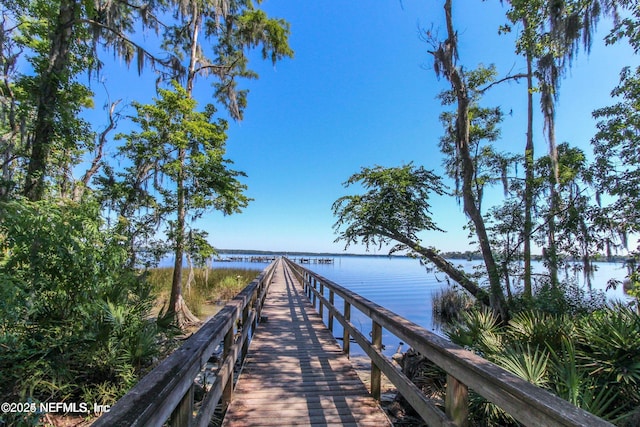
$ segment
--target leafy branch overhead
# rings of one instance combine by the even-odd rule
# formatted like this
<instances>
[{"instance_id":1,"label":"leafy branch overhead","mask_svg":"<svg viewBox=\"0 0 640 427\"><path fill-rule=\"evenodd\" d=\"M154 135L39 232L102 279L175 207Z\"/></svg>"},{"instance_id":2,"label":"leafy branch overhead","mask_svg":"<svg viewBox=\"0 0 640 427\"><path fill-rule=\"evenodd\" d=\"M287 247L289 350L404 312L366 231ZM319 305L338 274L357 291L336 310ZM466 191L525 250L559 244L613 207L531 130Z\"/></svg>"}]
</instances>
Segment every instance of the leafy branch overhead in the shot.
<instances>
[{"instance_id":1,"label":"leafy branch overhead","mask_svg":"<svg viewBox=\"0 0 640 427\"><path fill-rule=\"evenodd\" d=\"M346 188L359 182L367 192L361 195L343 196L334 203L332 209L338 220L334 226L337 232L343 226L347 226L337 240L346 240L346 247L361 240L366 246L377 245L381 246L401 235L418 242L417 232L431 230L443 231L432 220L429 200L431 192L440 195L446 194L446 189L439 176L421 167L416 168L411 163L400 167L386 168L379 166L372 168L362 168L360 172L353 175L344 183Z\"/></svg>"},{"instance_id":2,"label":"leafy branch overhead","mask_svg":"<svg viewBox=\"0 0 640 427\"><path fill-rule=\"evenodd\" d=\"M336 241L345 240L347 247L352 244L363 243L366 247L375 246L381 247L390 243L396 243L391 252L404 251L424 257L462 286L486 306L490 305L489 295L465 273L440 256L435 249L422 246L418 233L426 231L442 231L433 220L429 201L431 194L448 195L447 189L439 176L421 166L417 168L412 163L399 167L385 168L378 166L371 168L362 168L360 172L352 175L345 183L346 188L357 183L365 190L364 194L344 196L334 202L332 209L337 219L334 228L339 237Z\"/></svg>"}]
</instances>

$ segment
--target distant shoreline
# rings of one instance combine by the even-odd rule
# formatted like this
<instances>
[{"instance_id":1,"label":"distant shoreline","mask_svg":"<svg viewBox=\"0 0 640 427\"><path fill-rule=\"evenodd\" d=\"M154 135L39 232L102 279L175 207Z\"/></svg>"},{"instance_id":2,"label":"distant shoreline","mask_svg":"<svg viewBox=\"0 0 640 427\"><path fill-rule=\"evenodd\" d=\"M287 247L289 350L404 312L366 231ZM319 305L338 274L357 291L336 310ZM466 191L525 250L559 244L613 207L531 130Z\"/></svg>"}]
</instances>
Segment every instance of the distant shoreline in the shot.
<instances>
[{"instance_id":1,"label":"distant shoreline","mask_svg":"<svg viewBox=\"0 0 640 427\"><path fill-rule=\"evenodd\" d=\"M238 254L255 255L276 255L299 256L328 257L375 257L388 258L392 257L405 258L410 258L406 255L400 255L378 254L368 253L362 254L342 252L341 253L329 252L288 251L275 251L261 250L239 249L217 249L218 255ZM468 251L466 252L444 252L440 254L445 259L468 260L482 260L482 255L478 252L474 252ZM614 255L608 259L603 255L594 256L593 261L600 262L625 262L629 257L621 255ZM532 260L537 261L542 261L542 255L532 255ZM574 262L581 262L581 260L574 260Z\"/></svg>"}]
</instances>

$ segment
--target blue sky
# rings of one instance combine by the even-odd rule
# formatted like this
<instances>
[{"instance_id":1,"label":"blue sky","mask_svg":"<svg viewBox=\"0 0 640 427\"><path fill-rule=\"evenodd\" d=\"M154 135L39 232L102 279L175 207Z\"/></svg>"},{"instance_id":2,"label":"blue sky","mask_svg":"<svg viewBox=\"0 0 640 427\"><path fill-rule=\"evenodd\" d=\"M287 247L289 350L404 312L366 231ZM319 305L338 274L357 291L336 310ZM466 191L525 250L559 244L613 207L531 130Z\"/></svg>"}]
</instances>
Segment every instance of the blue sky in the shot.
<instances>
[{"instance_id":1,"label":"blue sky","mask_svg":"<svg viewBox=\"0 0 640 427\"><path fill-rule=\"evenodd\" d=\"M225 217L217 213L208 214L195 225L209 232L211 243L218 248L251 249L282 251L342 251L344 243L334 243L332 202L349 192L341 184L363 166L397 166L410 161L437 171L442 171L438 142L443 130L437 117L444 110L435 96L448 86L445 80L436 78L427 46L419 37L419 28L432 28L444 37L442 0L319 1L265 0L261 5L270 16L284 18L291 23L290 43L296 56L273 65L262 61L257 53L251 65L261 77L257 80L242 83L251 90L243 122L230 124L227 154L235 163L234 168L247 173L248 196L255 199L243 213ZM589 56L582 51L562 84L557 114L557 140L569 142L590 152L589 143L596 127L590 113L595 109L612 103L609 93L616 83L622 66L638 64L626 44L605 48L601 40L611 24L603 21ZM459 32L460 63L467 67L495 63L501 75L524 71L523 63L513 52L513 36L498 36L497 27L506 21L503 8L498 0L466 0L454 2L454 23ZM499 150L523 151L526 126L526 87L524 82L506 84L488 93L483 102L485 106L500 105L506 113ZM471 249L463 226L467 222L461 208L451 196L433 199L434 219L447 233L425 233L423 243L445 251ZM123 81L115 68L110 77L108 69L104 74L105 81L124 87L110 92L111 97L146 102L153 96L151 75L136 77L131 69ZM536 108L536 155L543 155L547 149L539 113ZM200 80L196 88L196 96L202 104L210 101L210 82ZM364 253L364 248L355 246L348 251Z\"/></svg>"}]
</instances>

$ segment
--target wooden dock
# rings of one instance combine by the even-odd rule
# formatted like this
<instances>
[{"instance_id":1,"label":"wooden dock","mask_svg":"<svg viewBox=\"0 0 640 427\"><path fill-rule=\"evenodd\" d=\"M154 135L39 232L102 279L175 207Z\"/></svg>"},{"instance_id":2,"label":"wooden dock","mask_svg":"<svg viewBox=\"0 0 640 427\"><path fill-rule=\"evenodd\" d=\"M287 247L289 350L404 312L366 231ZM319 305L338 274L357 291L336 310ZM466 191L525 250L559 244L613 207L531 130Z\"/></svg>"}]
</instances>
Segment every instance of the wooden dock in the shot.
<instances>
[{"instance_id":1,"label":"wooden dock","mask_svg":"<svg viewBox=\"0 0 640 427\"><path fill-rule=\"evenodd\" d=\"M177 427L208 427L217 408L228 408L223 426L358 426L391 426L389 420L374 399L380 396L381 374L386 376L426 424L447 427L467 427L469 423L469 389L497 405L525 426L614 427L610 423L438 336L420 326L286 258L281 258L271 264L181 346L143 378L107 412L95 421L94 427L162 426L168 424ZM447 373L443 409L440 401L433 401L381 353L383 328L387 330ZM352 338L371 359L371 396L353 369L346 356ZM209 363L222 343L223 352L214 358L217 362L213 383L205 385L206 393L196 398L195 387L199 374L212 369ZM371 319L371 335L367 336L350 322L352 307ZM335 320L342 325L344 350L340 348L330 332ZM327 328L322 322L322 313L327 314ZM235 367L242 367L237 383ZM336 296L342 302L338 308L334 303Z\"/></svg>"},{"instance_id":2,"label":"wooden dock","mask_svg":"<svg viewBox=\"0 0 640 427\"><path fill-rule=\"evenodd\" d=\"M227 411L223 426L292 426L296 425L319 426L337 425L350 426L391 426L390 422L378 404L371 396L332 335L324 325L289 268L283 261L279 259L262 313L267 319L261 323L250 345L250 351L234 392L234 397Z\"/></svg>"}]
</instances>

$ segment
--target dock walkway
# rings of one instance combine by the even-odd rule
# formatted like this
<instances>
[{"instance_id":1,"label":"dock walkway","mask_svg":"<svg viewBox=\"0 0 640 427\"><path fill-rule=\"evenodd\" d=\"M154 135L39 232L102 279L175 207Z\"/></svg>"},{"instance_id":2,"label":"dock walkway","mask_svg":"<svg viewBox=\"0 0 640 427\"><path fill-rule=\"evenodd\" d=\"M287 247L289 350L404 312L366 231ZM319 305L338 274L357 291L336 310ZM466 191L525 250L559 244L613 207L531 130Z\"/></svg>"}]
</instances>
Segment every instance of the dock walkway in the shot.
<instances>
[{"instance_id":1,"label":"dock walkway","mask_svg":"<svg viewBox=\"0 0 640 427\"><path fill-rule=\"evenodd\" d=\"M276 268L262 314L268 318L260 324L250 345L250 351L234 392L234 398L226 413L223 426L233 427L246 426L292 426L296 425L319 426L337 425L348 426L391 426L390 422L378 404L371 396L332 335L322 322L287 265L280 259Z\"/></svg>"}]
</instances>

